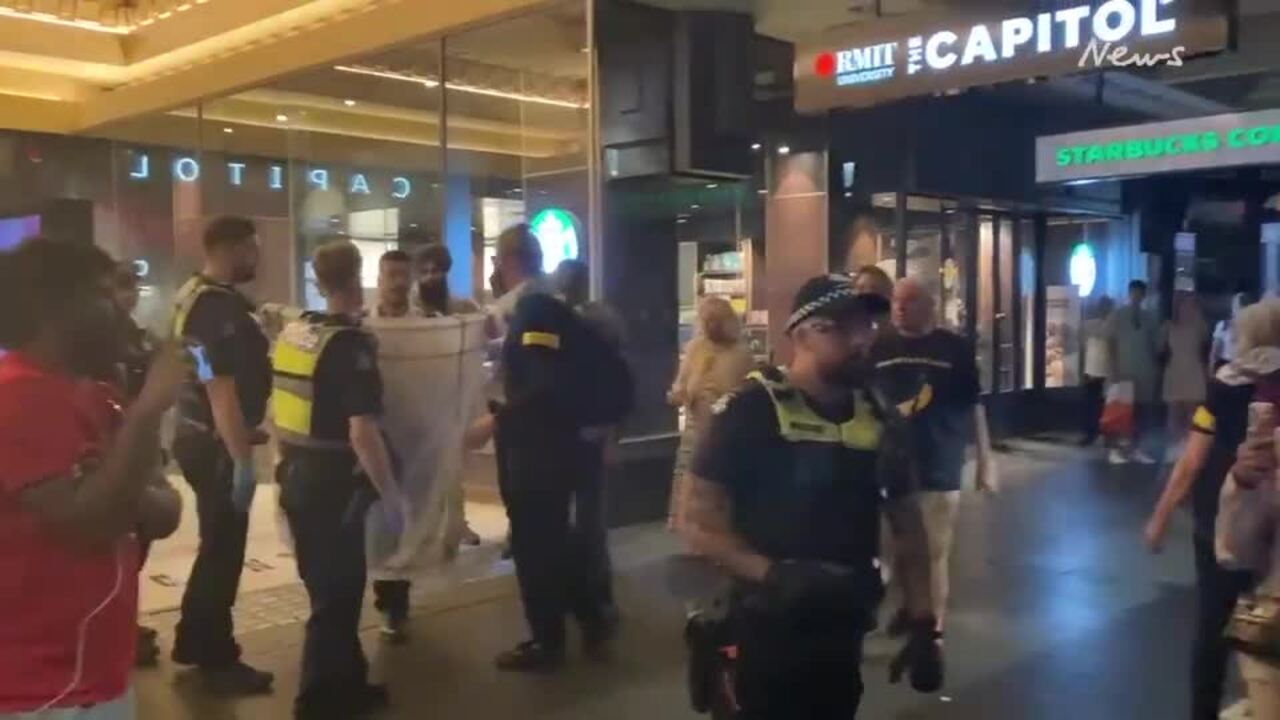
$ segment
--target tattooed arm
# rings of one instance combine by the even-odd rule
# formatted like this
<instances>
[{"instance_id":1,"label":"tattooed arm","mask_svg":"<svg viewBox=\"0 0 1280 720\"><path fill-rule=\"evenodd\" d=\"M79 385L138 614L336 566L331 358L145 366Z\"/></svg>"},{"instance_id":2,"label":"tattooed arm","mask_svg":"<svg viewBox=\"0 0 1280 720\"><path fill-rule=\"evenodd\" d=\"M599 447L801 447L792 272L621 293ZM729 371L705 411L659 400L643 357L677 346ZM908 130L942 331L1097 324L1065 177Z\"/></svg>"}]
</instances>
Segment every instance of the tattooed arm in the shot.
<instances>
[{"instance_id":1,"label":"tattooed arm","mask_svg":"<svg viewBox=\"0 0 1280 720\"><path fill-rule=\"evenodd\" d=\"M690 488L689 506L686 513L686 519L680 530L692 552L716 563L735 576L754 581L763 581L770 567L769 559L754 551L731 527L730 499L724 487L690 473L687 481Z\"/></svg>"}]
</instances>

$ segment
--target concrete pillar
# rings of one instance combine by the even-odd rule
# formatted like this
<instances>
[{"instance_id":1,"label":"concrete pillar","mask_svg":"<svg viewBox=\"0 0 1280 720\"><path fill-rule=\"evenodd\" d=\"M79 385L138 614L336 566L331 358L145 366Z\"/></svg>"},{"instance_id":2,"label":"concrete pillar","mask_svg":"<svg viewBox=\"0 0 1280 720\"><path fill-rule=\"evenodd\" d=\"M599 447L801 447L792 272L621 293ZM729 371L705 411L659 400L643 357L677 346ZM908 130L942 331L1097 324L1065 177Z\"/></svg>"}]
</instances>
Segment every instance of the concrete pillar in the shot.
<instances>
[{"instance_id":1,"label":"concrete pillar","mask_svg":"<svg viewBox=\"0 0 1280 720\"><path fill-rule=\"evenodd\" d=\"M769 337L776 363L786 363L790 357L790 348L784 331L794 294L808 278L828 272L828 205L827 154L824 150L773 156L770 163L769 195L766 210L766 256L768 260L768 288L766 300L769 313Z\"/></svg>"}]
</instances>

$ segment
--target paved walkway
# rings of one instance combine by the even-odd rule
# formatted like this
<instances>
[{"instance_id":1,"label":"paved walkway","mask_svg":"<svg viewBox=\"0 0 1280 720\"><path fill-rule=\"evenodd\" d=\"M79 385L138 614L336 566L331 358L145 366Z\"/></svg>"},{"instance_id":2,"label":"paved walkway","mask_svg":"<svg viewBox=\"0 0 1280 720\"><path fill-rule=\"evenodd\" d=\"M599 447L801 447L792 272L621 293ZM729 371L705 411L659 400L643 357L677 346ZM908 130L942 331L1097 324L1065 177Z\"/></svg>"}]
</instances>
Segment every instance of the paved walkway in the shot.
<instances>
[{"instance_id":1,"label":"paved walkway","mask_svg":"<svg viewBox=\"0 0 1280 720\"><path fill-rule=\"evenodd\" d=\"M948 684L946 694L930 698L887 686L884 680L891 645L876 638L868 646L868 694L861 717L875 719L1167 720L1186 717L1185 682L1192 613L1189 524L1179 525L1165 555L1151 558L1140 545L1140 529L1160 482L1151 468L1110 468L1075 449L1019 442L1002 460L1004 491L999 497L967 495L962 506L953 571L953 598L948 637ZM613 538L625 625L614 661L595 666L576 656L564 673L551 677L517 677L496 673L490 658L524 635L513 583L490 547L468 556L471 571L438 580L418 595L411 645L392 649L379 645L370 613L365 637L376 677L389 683L395 704L389 718L530 718L568 720L690 718L683 689L682 607L667 591L666 558L678 548L659 526L619 530ZM297 593L278 597L248 593L243 605L281 611L242 635L247 659L279 673L276 696L224 704L206 696L192 679L167 665L137 676L143 719L264 720L288 717L301 642ZM152 620L166 627L172 619L163 615Z\"/></svg>"}]
</instances>

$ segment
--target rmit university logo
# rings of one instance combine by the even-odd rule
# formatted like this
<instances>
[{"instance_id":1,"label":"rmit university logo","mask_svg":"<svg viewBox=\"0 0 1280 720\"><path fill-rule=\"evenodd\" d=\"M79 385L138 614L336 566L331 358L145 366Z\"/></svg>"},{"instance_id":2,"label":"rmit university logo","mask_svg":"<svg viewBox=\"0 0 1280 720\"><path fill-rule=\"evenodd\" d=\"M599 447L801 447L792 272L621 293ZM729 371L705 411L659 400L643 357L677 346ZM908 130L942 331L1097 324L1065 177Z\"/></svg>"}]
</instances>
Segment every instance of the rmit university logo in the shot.
<instances>
[{"instance_id":1,"label":"rmit university logo","mask_svg":"<svg viewBox=\"0 0 1280 720\"><path fill-rule=\"evenodd\" d=\"M882 81L894 77L896 70L898 42L890 42L866 47L819 54L815 61L815 73L820 77L829 78L834 76L837 86L858 85Z\"/></svg>"}]
</instances>

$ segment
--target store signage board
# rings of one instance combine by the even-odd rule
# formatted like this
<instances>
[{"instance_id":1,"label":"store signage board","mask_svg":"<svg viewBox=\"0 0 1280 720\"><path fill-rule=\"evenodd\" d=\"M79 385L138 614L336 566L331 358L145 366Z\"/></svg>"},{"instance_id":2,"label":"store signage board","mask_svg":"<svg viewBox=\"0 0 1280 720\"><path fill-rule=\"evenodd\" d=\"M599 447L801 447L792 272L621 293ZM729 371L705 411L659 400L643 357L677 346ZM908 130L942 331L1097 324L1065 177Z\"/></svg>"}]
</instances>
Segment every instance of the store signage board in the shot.
<instances>
[{"instance_id":1,"label":"store signage board","mask_svg":"<svg viewBox=\"0 0 1280 720\"><path fill-rule=\"evenodd\" d=\"M951 10L872 20L831 31L812 43L798 47L795 67L796 109L803 114L844 107L862 107L897 99L1035 77L1051 77L1091 71L1181 64L1190 56L1226 49L1230 35L1226 0L1109 0L1093 5L1084 1L1053 12L1025 15L981 15Z\"/></svg>"},{"instance_id":2,"label":"store signage board","mask_svg":"<svg viewBox=\"0 0 1280 720\"><path fill-rule=\"evenodd\" d=\"M1044 183L1094 180L1213 168L1280 163L1280 109L1257 112L1219 115L1176 121L1129 126L1037 138L1036 159L1037 182Z\"/></svg>"},{"instance_id":3,"label":"store signage board","mask_svg":"<svg viewBox=\"0 0 1280 720\"><path fill-rule=\"evenodd\" d=\"M272 191L284 191L287 177L286 166L280 163L270 163L265 168L253 169L245 162L229 161L225 163L227 184L234 187L244 187L247 182L256 180L259 187ZM372 195L377 188L371 186L368 173L356 172L341 177L324 167L311 167L306 170L305 178L308 186L317 190L342 190L351 195ZM193 183L200 180L202 172L201 162L193 156L176 156L168 168L172 178L181 183ZM134 182L148 181L153 175L153 166L150 155L144 152L134 152L131 156L128 172L129 179ZM412 182L408 177L398 176L391 178L387 188L391 197L397 200L407 199L413 192Z\"/></svg>"}]
</instances>

